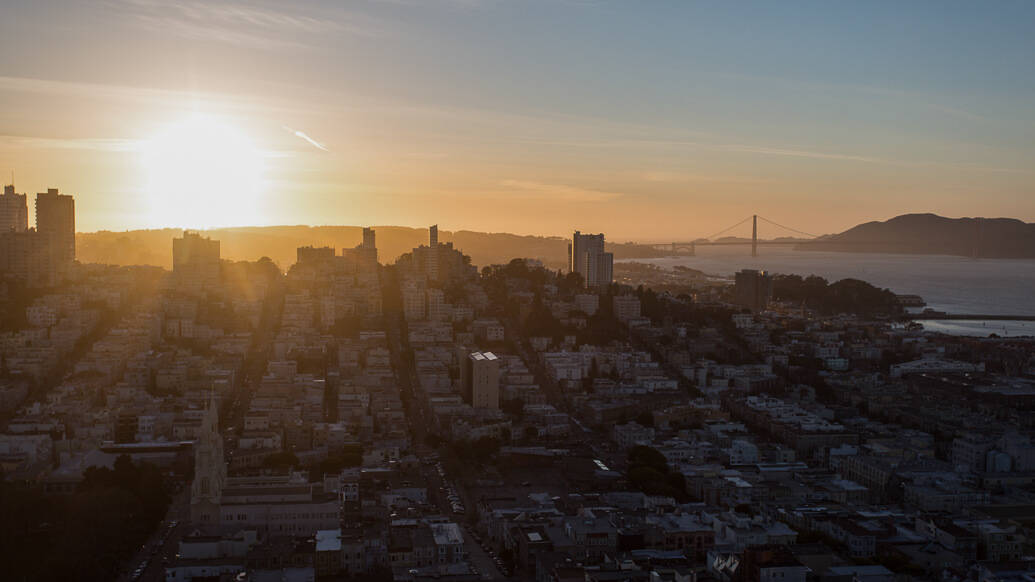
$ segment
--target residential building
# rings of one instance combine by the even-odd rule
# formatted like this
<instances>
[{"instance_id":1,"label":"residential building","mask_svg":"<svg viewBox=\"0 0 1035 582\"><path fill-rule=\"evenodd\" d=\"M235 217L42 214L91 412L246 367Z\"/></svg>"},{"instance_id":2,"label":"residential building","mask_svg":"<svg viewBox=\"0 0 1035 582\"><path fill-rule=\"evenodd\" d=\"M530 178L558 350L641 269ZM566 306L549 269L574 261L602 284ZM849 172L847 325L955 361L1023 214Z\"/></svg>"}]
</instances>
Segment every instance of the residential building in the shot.
<instances>
[{"instance_id":1,"label":"residential building","mask_svg":"<svg viewBox=\"0 0 1035 582\"><path fill-rule=\"evenodd\" d=\"M772 294L773 277L765 271L745 269L736 273L735 280L734 297L737 304L750 309L754 312L765 311Z\"/></svg>"},{"instance_id":2,"label":"residential building","mask_svg":"<svg viewBox=\"0 0 1035 582\"><path fill-rule=\"evenodd\" d=\"M575 230L572 240L568 248L570 272L582 274L585 287L592 288L610 285L613 280L613 254L605 251L604 234L582 234Z\"/></svg>"},{"instance_id":3,"label":"residential building","mask_svg":"<svg viewBox=\"0 0 1035 582\"><path fill-rule=\"evenodd\" d=\"M491 352L472 352L467 357L462 368L461 373L465 396L468 402L475 408L499 409L499 399L500 360Z\"/></svg>"},{"instance_id":4,"label":"residential building","mask_svg":"<svg viewBox=\"0 0 1035 582\"><path fill-rule=\"evenodd\" d=\"M26 195L15 193L14 185L5 185L3 194L0 197L0 233L13 232L25 232L28 228L28 219Z\"/></svg>"}]
</instances>

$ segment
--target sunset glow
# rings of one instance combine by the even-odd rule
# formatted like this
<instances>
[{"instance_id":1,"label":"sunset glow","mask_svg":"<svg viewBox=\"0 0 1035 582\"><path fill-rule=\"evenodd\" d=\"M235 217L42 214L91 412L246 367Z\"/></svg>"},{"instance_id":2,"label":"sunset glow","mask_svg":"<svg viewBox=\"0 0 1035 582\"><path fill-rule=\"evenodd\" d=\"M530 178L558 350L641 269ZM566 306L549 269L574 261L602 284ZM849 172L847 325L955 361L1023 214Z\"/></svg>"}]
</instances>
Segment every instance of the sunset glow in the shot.
<instances>
[{"instance_id":1,"label":"sunset glow","mask_svg":"<svg viewBox=\"0 0 1035 582\"><path fill-rule=\"evenodd\" d=\"M140 159L146 178L144 193L149 214L147 224L154 227L175 226L204 227L255 224L262 221L258 209L265 193L265 161L263 155L246 133L216 116L194 114L170 124L141 146Z\"/></svg>"}]
</instances>

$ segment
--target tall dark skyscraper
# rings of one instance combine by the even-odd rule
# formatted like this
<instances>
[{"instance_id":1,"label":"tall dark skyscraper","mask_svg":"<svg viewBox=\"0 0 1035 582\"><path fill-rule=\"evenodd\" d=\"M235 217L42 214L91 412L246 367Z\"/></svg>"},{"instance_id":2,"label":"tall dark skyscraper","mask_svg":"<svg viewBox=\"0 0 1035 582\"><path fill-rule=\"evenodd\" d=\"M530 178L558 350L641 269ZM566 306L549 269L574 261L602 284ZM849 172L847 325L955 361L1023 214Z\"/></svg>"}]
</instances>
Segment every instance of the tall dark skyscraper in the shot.
<instances>
[{"instance_id":1,"label":"tall dark skyscraper","mask_svg":"<svg viewBox=\"0 0 1035 582\"><path fill-rule=\"evenodd\" d=\"M75 208L73 196L60 194L56 188L51 188L45 193L38 193L36 201L36 228L39 233L50 241L53 256L57 263L69 263L75 260L76 255L75 236Z\"/></svg>"}]
</instances>

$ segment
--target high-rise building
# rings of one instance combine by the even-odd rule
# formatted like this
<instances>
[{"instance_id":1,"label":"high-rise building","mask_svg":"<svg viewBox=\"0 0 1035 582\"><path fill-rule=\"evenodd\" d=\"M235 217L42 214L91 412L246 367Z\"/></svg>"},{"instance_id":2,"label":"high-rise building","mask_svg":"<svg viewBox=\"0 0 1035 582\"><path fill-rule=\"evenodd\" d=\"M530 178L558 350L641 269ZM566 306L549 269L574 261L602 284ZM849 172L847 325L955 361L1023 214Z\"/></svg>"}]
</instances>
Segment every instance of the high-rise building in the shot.
<instances>
[{"instance_id":1,"label":"high-rise building","mask_svg":"<svg viewBox=\"0 0 1035 582\"><path fill-rule=\"evenodd\" d=\"M452 242L439 242L437 225L431 225L429 229L429 235L428 244L413 248L412 252L400 256L396 261L396 265L409 276L433 283L444 283L457 280L471 273L476 273L476 269L470 264L470 258L454 248Z\"/></svg>"},{"instance_id":2,"label":"high-rise building","mask_svg":"<svg viewBox=\"0 0 1035 582\"><path fill-rule=\"evenodd\" d=\"M369 249L376 249L375 234L375 230L369 227L364 227L362 231L362 247Z\"/></svg>"},{"instance_id":3,"label":"high-rise building","mask_svg":"<svg viewBox=\"0 0 1035 582\"><path fill-rule=\"evenodd\" d=\"M572 241L568 248L570 272L582 274L586 288L592 288L610 285L613 279L613 254L605 251L604 234L582 234L575 230Z\"/></svg>"},{"instance_id":4,"label":"high-rise building","mask_svg":"<svg viewBox=\"0 0 1035 582\"><path fill-rule=\"evenodd\" d=\"M378 263L378 254L374 229L365 226L362 231L362 243L353 250L354 255L363 267L369 269L375 269Z\"/></svg>"},{"instance_id":5,"label":"high-rise building","mask_svg":"<svg viewBox=\"0 0 1035 582\"><path fill-rule=\"evenodd\" d=\"M17 194L13 185L5 185L3 195L0 195L0 233L9 232L25 232L28 228L28 223L27 202L25 194Z\"/></svg>"},{"instance_id":6,"label":"high-rise building","mask_svg":"<svg viewBox=\"0 0 1035 582\"><path fill-rule=\"evenodd\" d=\"M57 189L50 189L45 193L36 194L36 229L28 229L26 196L15 194L13 186L7 185L0 199L0 276L13 279L31 287L43 287L56 284L67 275L75 259L75 219L74 200L72 196L59 194Z\"/></svg>"},{"instance_id":7,"label":"high-rise building","mask_svg":"<svg viewBox=\"0 0 1035 582\"><path fill-rule=\"evenodd\" d=\"M734 298L736 303L757 312L765 310L772 295L772 276L765 271L745 269L735 274Z\"/></svg>"},{"instance_id":8,"label":"high-rise building","mask_svg":"<svg viewBox=\"0 0 1035 582\"><path fill-rule=\"evenodd\" d=\"M49 241L54 259L60 264L65 264L73 262L76 256L75 235L75 211L73 196L60 194L57 188L50 188L46 193L37 193L36 204L36 230Z\"/></svg>"},{"instance_id":9,"label":"high-rise building","mask_svg":"<svg viewBox=\"0 0 1035 582\"><path fill-rule=\"evenodd\" d=\"M433 225L429 227L429 250L426 254L426 270L429 280L434 281L439 281L439 254L438 231L437 225Z\"/></svg>"},{"instance_id":10,"label":"high-rise building","mask_svg":"<svg viewBox=\"0 0 1035 582\"><path fill-rule=\"evenodd\" d=\"M465 398L475 408L499 409L500 360L491 352L471 352L461 366L461 374Z\"/></svg>"},{"instance_id":11,"label":"high-rise building","mask_svg":"<svg viewBox=\"0 0 1035 582\"><path fill-rule=\"evenodd\" d=\"M200 291L218 284L220 280L220 242L203 236L196 232L190 231L184 231L182 237L173 239L173 274L180 286L189 290Z\"/></svg>"}]
</instances>

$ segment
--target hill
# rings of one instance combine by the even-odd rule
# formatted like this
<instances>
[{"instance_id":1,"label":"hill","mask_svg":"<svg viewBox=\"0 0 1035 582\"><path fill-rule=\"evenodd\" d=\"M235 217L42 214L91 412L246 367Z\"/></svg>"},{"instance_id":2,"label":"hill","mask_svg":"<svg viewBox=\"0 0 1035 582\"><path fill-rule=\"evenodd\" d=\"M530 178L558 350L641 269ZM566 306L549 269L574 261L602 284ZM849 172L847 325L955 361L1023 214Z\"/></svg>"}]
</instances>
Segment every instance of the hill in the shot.
<instances>
[{"instance_id":1,"label":"hill","mask_svg":"<svg viewBox=\"0 0 1035 582\"><path fill-rule=\"evenodd\" d=\"M222 258L233 260L254 260L266 255L284 269L295 262L297 248L303 246L333 246L340 255L341 248L354 247L361 242L363 228L356 226L271 226L225 228L203 231L204 235L220 241ZM151 265L172 268L172 240L183 232L177 229L117 231L104 231L77 234L77 257L81 262L121 265ZM474 264L479 266L507 262L515 257L537 258L550 268L560 268L567 264L567 239L559 237L528 236L505 233L487 233L462 230L454 232L439 230L440 242L452 242L456 248L471 256ZM393 226L375 226L376 242L381 263L391 263L399 256L428 241L428 229ZM608 243L608 250L615 253L616 259L658 257L664 254L645 245Z\"/></svg>"},{"instance_id":2,"label":"hill","mask_svg":"<svg viewBox=\"0 0 1035 582\"><path fill-rule=\"evenodd\" d=\"M936 254L970 256L984 258L1035 258L1035 224L1007 218L949 218L927 213L901 215L883 222L875 221L858 225L844 232L795 246L797 250L879 253Z\"/></svg>"}]
</instances>

